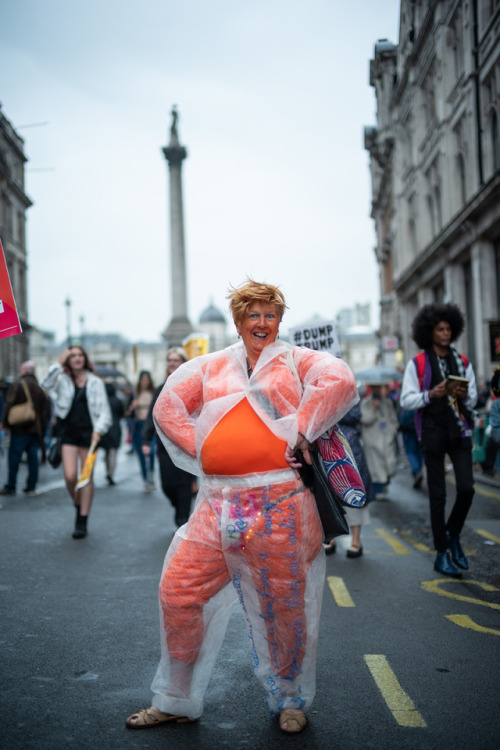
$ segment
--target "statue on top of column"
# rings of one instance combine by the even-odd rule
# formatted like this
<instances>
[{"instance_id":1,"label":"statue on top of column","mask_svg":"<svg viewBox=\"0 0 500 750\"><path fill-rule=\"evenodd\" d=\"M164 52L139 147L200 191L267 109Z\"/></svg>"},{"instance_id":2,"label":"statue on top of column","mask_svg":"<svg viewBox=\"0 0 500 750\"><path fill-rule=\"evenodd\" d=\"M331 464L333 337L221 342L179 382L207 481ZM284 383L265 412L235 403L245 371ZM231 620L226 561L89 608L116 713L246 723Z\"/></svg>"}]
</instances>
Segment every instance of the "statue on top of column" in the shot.
<instances>
[{"instance_id":1,"label":"statue on top of column","mask_svg":"<svg viewBox=\"0 0 500 750\"><path fill-rule=\"evenodd\" d=\"M179 117L177 109L177 105L174 104L171 111L172 118L172 122L170 131L172 136L178 136L177 126L178 118Z\"/></svg>"}]
</instances>

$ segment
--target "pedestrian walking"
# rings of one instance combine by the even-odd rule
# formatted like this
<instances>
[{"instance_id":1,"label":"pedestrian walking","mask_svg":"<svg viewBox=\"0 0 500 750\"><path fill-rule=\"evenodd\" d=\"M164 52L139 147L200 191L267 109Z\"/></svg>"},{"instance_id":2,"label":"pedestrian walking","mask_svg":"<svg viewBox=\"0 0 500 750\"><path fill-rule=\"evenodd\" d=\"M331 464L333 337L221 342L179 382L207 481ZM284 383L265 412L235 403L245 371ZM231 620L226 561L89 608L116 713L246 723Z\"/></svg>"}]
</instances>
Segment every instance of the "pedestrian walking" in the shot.
<instances>
[{"instance_id":1,"label":"pedestrian walking","mask_svg":"<svg viewBox=\"0 0 500 750\"><path fill-rule=\"evenodd\" d=\"M31 361L25 361L20 367L20 378L9 386L6 394L2 422L10 431L10 440L8 452L8 478L6 484L0 491L0 495L15 495L19 467L23 454L27 454L28 472L26 484L23 490L28 496L34 496L38 479L39 463L39 451L42 450L42 459L45 460L45 446L43 438L47 417L47 398L35 375L35 364Z\"/></svg>"},{"instance_id":2,"label":"pedestrian walking","mask_svg":"<svg viewBox=\"0 0 500 750\"><path fill-rule=\"evenodd\" d=\"M230 309L241 341L219 352L192 358L169 377L153 411L160 436L178 467L202 477L196 506L187 524L177 531L168 551L160 584L162 657L153 685L153 706L133 713L126 721L128 728L137 729L193 720L202 715L204 696L235 600L239 600L246 620L254 669L266 692L270 713L279 715L280 730L289 733L301 732L306 724L305 711L310 707L315 691L315 668L320 612L324 586L325 556L322 547L322 530L314 498L295 471L300 465L293 453L299 448L310 462L308 446L344 415L358 400L354 377L345 363L331 355L277 341L279 325L286 306L282 292L276 286L249 281L229 293Z\"/></svg>"},{"instance_id":3,"label":"pedestrian walking","mask_svg":"<svg viewBox=\"0 0 500 750\"><path fill-rule=\"evenodd\" d=\"M188 521L190 515L193 492L193 485L196 481L195 477L174 464L162 442L157 440L157 454L159 465L162 490L171 503L175 510L175 522L178 528ZM156 436L156 430L153 419L153 409L164 385L164 383L156 389L145 421L142 430L142 450L146 458L150 455L152 443ZM167 354L166 380L182 364L188 360L185 350L179 347L170 349Z\"/></svg>"},{"instance_id":4,"label":"pedestrian walking","mask_svg":"<svg viewBox=\"0 0 500 750\"><path fill-rule=\"evenodd\" d=\"M144 370L140 372L134 396L126 413L134 418L132 428L132 447L138 458L142 477L144 484L144 491L149 492L155 489L153 477L155 450L153 445L147 457L144 454L142 448L142 431L154 394L154 385L151 375L148 371Z\"/></svg>"},{"instance_id":5,"label":"pedestrian walking","mask_svg":"<svg viewBox=\"0 0 500 750\"><path fill-rule=\"evenodd\" d=\"M105 386L112 417L112 423L110 428L106 434L101 437L100 446L105 451L106 477L109 486L115 486L114 474L116 466L118 448L120 447L122 438L121 421L124 415L124 407L123 400L116 395L116 388L114 383L106 383Z\"/></svg>"},{"instance_id":6,"label":"pedestrian walking","mask_svg":"<svg viewBox=\"0 0 500 750\"><path fill-rule=\"evenodd\" d=\"M489 434L489 438L493 448L492 454L494 455L493 467L493 474L500 475L500 366L494 372L491 382L491 391L493 395L493 400L490 407L490 422L488 430Z\"/></svg>"},{"instance_id":7,"label":"pedestrian walking","mask_svg":"<svg viewBox=\"0 0 500 750\"><path fill-rule=\"evenodd\" d=\"M376 496L384 493L391 478L396 473L397 461L395 438L399 426L395 408L391 398L383 393L383 385L373 383L369 385L371 394L362 399L360 407L361 413L361 434L366 460L375 491Z\"/></svg>"},{"instance_id":8,"label":"pedestrian walking","mask_svg":"<svg viewBox=\"0 0 500 750\"><path fill-rule=\"evenodd\" d=\"M462 571L468 569L468 562L460 543L460 535L474 496L472 445L473 408L477 399L475 376L471 363L466 356L457 352L451 345L462 333L465 323L462 311L454 304L435 303L423 306L417 314L412 325L412 335L415 342L422 350L406 365L401 394L401 408L416 410L416 428L422 447L426 469L431 521L434 544L437 554L434 564L435 570L444 575L461 578ZM455 475L456 493L454 504L447 520L445 516L446 502L445 455L450 457Z\"/></svg>"},{"instance_id":9,"label":"pedestrian walking","mask_svg":"<svg viewBox=\"0 0 500 750\"><path fill-rule=\"evenodd\" d=\"M402 436L404 451L409 463L413 478L413 486L416 490L420 488L423 480L423 473L422 469L424 460L422 451L415 424L416 410L401 410L399 417L399 428Z\"/></svg>"},{"instance_id":10,"label":"pedestrian walking","mask_svg":"<svg viewBox=\"0 0 500 750\"><path fill-rule=\"evenodd\" d=\"M63 469L66 487L76 509L76 517L73 538L82 540L87 534L87 523L93 499L94 487L92 477L85 487L75 490L80 470L83 466L91 445L99 442L101 436L107 432L113 421L103 381L93 373L93 367L85 350L80 346L71 346L62 353L58 362L51 366L41 385L49 394L55 403L55 412L58 423L58 434L61 438L61 449Z\"/></svg>"},{"instance_id":11,"label":"pedestrian walking","mask_svg":"<svg viewBox=\"0 0 500 750\"><path fill-rule=\"evenodd\" d=\"M351 534L351 543L346 552L347 558L354 559L362 556L363 550L361 539L361 529L370 523L370 516L368 504L375 500L375 492L362 444L361 437L361 410L359 403L350 409L348 413L342 417L338 424L351 448L365 489L366 503L360 508L344 506L346 518ZM335 538L325 542L323 546L327 555L335 554L336 549Z\"/></svg>"}]
</instances>

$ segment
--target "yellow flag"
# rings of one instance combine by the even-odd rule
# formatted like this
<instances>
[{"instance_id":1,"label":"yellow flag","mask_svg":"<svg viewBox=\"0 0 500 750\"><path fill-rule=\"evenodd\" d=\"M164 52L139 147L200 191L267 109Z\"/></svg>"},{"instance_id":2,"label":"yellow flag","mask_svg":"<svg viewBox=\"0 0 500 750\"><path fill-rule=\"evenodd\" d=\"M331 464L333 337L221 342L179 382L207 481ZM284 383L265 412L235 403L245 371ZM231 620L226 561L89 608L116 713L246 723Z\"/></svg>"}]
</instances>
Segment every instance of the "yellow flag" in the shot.
<instances>
[{"instance_id":1,"label":"yellow flag","mask_svg":"<svg viewBox=\"0 0 500 750\"><path fill-rule=\"evenodd\" d=\"M192 333L182 341L182 345L187 354L189 359L191 359L197 356L207 354L209 349L209 337L203 333Z\"/></svg>"}]
</instances>

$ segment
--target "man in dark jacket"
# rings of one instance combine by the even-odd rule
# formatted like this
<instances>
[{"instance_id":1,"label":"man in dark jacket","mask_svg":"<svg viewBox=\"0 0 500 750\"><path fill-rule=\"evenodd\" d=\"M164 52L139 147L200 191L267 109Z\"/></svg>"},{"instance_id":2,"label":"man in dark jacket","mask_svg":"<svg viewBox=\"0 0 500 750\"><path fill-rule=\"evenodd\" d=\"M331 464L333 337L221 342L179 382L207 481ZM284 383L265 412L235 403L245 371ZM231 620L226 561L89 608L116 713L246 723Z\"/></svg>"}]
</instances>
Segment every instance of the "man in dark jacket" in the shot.
<instances>
[{"instance_id":1,"label":"man in dark jacket","mask_svg":"<svg viewBox=\"0 0 500 750\"><path fill-rule=\"evenodd\" d=\"M0 490L0 495L15 495L18 469L23 453L27 452L28 466L28 473L27 484L24 490L30 496L35 495L35 490L38 477L38 451L40 447L44 452L44 445L43 438L45 427L47 411L47 398L35 376L35 365L31 360L22 364L20 370L20 379L16 381L8 388L5 399L3 418L4 427L10 429L10 441L8 455L8 480L4 488ZM29 390L35 413L35 420L20 424L9 424L9 413L14 405L27 403L25 387Z\"/></svg>"},{"instance_id":2,"label":"man in dark jacket","mask_svg":"<svg viewBox=\"0 0 500 750\"><path fill-rule=\"evenodd\" d=\"M406 366L401 392L400 403L403 409L416 410L416 428L421 442L427 473L432 531L437 554L433 569L442 574L458 578L469 566L460 542L460 536L473 500L474 486L471 439L473 422L472 410L477 400L477 392L473 368L466 356L458 353L451 345L461 334L465 326L464 318L459 308L451 303L436 303L426 305L419 310L412 324L413 340L422 350ZM445 461L446 454L450 458L455 474L456 494L451 513L446 521L446 498Z\"/></svg>"},{"instance_id":3,"label":"man in dark jacket","mask_svg":"<svg viewBox=\"0 0 500 750\"><path fill-rule=\"evenodd\" d=\"M191 504L193 492L193 485L196 481L195 477L175 465L160 440L157 440L157 455L159 460L162 489L164 493L169 499L175 509L175 520L177 527L181 526L188 521L191 509ZM156 389L142 432L142 449L144 454L149 455L151 442L156 433L153 418L153 408L162 389L163 385ZM168 351L166 377L167 377L186 361L187 357L183 349L173 348Z\"/></svg>"}]
</instances>

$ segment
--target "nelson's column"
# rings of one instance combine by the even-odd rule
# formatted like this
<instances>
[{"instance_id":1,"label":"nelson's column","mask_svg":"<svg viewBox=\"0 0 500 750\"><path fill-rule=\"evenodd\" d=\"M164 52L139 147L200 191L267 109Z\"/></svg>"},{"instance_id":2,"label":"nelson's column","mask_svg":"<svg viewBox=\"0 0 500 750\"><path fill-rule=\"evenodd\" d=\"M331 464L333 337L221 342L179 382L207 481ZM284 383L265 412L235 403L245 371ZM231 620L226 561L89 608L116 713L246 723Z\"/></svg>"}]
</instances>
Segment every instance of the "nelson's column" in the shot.
<instances>
[{"instance_id":1,"label":"nelson's column","mask_svg":"<svg viewBox=\"0 0 500 750\"><path fill-rule=\"evenodd\" d=\"M171 111L172 117L172 122L170 130L170 143L162 149L169 166L170 198L170 228L171 250L171 281L172 317L163 335L168 347L181 346L183 339L194 330L187 316L187 290L182 189L182 162L187 156L187 149L180 145L177 127L178 113L175 104Z\"/></svg>"}]
</instances>

